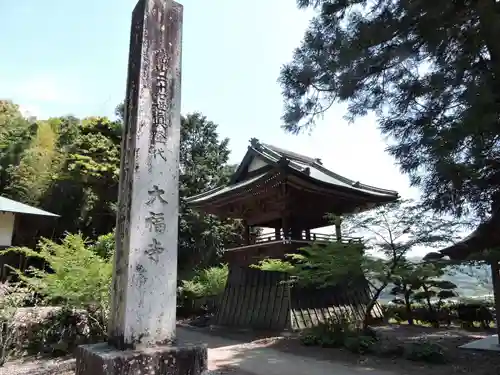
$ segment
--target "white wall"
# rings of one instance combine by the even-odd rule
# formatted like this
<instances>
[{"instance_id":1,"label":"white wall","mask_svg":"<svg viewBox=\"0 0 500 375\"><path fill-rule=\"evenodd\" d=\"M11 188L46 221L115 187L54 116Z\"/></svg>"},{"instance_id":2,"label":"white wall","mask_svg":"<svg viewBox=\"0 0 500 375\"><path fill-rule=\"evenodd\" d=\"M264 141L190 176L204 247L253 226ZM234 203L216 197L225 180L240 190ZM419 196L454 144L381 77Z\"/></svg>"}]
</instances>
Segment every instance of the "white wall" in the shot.
<instances>
[{"instance_id":1,"label":"white wall","mask_svg":"<svg viewBox=\"0 0 500 375\"><path fill-rule=\"evenodd\" d=\"M11 244L14 227L15 214L10 212L0 212L0 246L10 246Z\"/></svg>"},{"instance_id":2,"label":"white wall","mask_svg":"<svg viewBox=\"0 0 500 375\"><path fill-rule=\"evenodd\" d=\"M261 158L257 157L254 157L254 158L248 167L248 171L250 172L261 168L267 165L266 161Z\"/></svg>"}]
</instances>

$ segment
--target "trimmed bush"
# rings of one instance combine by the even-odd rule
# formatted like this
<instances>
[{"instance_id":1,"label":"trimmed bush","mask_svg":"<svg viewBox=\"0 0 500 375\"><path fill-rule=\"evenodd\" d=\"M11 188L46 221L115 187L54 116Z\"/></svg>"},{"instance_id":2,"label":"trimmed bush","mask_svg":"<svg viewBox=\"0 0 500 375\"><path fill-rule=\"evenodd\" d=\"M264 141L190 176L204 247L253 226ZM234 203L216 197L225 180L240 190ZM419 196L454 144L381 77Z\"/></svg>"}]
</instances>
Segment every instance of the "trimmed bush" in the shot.
<instances>
[{"instance_id":1,"label":"trimmed bush","mask_svg":"<svg viewBox=\"0 0 500 375\"><path fill-rule=\"evenodd\" d=\"M196 272L192 279L188 280L182 280L181 285L178 290L178 305L177 314L181 317L188 317L194 315L203 315L215 312L217 308L228 278L229 270L227 265L222 265L218 267L212 267Z\"/></svg>"},{"instance_id":2,"label":"trimmed bush","mask_svg":"<svg viewBox=\"0 0 500 375\"><path fill-rule=\"evenodd\" d=\"M422 341L408 344L405 348L405 358L412 361L419 361L437 364L443 364L448 362L445 349L440 345L436 343Z\"/></svg>"},{"instance_id":3,"label":"trimmed bush","mask_svg":"<svg viewBox=\"0 0 500 375\"><path fill-rule=\"evenodd\" d=\"M372 352L374 345L376 342L374 338L370 336L360 335L359 336L355 335L356 336L349 336L345 338L344 346L350 351L354 353L361 354Z\"/></svg>"},{"instance_id":4,"label":"trimmed bush","mask_svg":"<svg viewBox=\"0 0 500 375\"><path fill-rule=\"evenodd\" d=\"M471 301L455 302L450 302L434 305L434 312L429 311L428 307L423 304L412 304L412 317L418 323L431 324L435 322L449 326L453 323L466 327L471 327L478 323L485 329L491 327L494 323L494 309L493 302L488 300ZM405 305L393 304L385 304L381 306L386 320L394 320L398 323L406 322L409 318Z\"/></svg>"},{"instance_id":5,"label":"trimmed bush","mask_svg":"<svg viewBox=\"0 0 500 375\"><path fill-rule=\"evenodd\" d=\"M344 347L349 350L356 353L365 353L371 351L372 346L378 340L374 331L361 329L344 318L339 320L331 320L325 323L320 324L303 332L300 338L302 344L308 346L319 346L333 348Z\"/></svg>"},{"instance_id":6,"label":"trimmed bush","mask_svg":"<svg viewBox=\"0 0 500 375\"><path fill-rule=\"evenodd\" d=\"M191 280L183 280L181 288L183 295L188 298L193 298L210 297L220 295L224 290L227 280L229 272L228 266L224 264L218 267L212 267L196 272L194 276Z\"/></svg>"}]
</instances>

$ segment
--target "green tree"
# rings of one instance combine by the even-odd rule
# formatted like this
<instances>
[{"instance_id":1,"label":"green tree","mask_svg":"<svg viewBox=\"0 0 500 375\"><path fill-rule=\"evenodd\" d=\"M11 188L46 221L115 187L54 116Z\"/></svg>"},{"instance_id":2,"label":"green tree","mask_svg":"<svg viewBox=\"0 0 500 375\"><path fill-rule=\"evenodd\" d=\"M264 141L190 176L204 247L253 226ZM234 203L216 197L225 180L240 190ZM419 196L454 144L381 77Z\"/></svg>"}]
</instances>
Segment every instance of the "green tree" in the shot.
<instances>
[{"instance_id":1,"label":"green tree","mask_svg":"<svg viewBox=\"0 0 500 375\"><path fill-rule=\"evenodd\" d=\"M395 271L388 271L386 266L390 263L366 253L365 245L361 243L351 243L331 242L327 244L321 243L315 243L300 249L299 253L286 254L286 259L265 259L250 267L266 271L278 271L288 273L290 277L290 283L302 286L313 286L319 288L340 285L345 289L352 287L359 287L360 278L366 278L371 285L373 293L366 307L363 322L364 328L368 327L373 311L379 296L388 284L380 285L392 276ZM397 261L391 259L392 263Z\"/></svg>"},{"instance_id":2,"label":"green tree","mask_svg":"<svg viewBox=\"0 0 500 375\"><path fill-rule=\"evenodd\" d=\"M6 194L14 199L36 206L51 184L54 173L56 173L60 167L61 159L57 149L57 134L51 126L50 122L41 121L37 123L37 130L30 144L23 152L18 164L12 164L7 170L9 176L9 182L5 189Z\"/></svg>"},{"instance_id":3,"label":"green tree","mask_svg":"<svg viewBox=\"0 0 500 375\"><path fill-rule=\"evenodd\" d=\"M125 106L123 102L122 101L115 109L115 115L119 121L123 122L125 118Z\"/></svg>"},{"instance_id":4,"label":"green tree","mask_svg":"<svg viewBox=\"0 0 500 375\"><path fill-rule=\"evenodd\" d=\"M106 118L91 117L81 121L73 116L60 117L31 123L24 119L14 104L3 101L0 105L0 121L4 127L0 129L0 186L4 195L28 204L36 206L61 215L61 220L43 220L38 217L22 217L22 230L16 232L15 242L31 247L35 246L37 239L45 236L59 238L66 232L81 232L85 235L95 239L98 235L110 232L114 226L114 218L113 205L116 200L120 157L121 123L111 121Z\"/></svg>"},{"instance_id":5,"label":"green tree","mask_svg":"<svg viewBox=\"0 0 500 375\"><path fill-rule=\"evenodd\" d=\"M24 119L20 111L19 106L15 104L10 100L0 100L0 128L3 132L6 126L10 126L14 120L24 120Z\"/></svg>"},{"instance_id":6,"label":"green tree","mask_svg":"<svg viewBox=\"0 0 500 375\"><path fill-rule=\"evenodd\" d=\"M84 236L95 239L100 235L111 232L115 225L115 218L114 205L117 201L120 158L121 134L121 124L104 117L93 117L85 118L77 123L73 117L58 119L57 126L60 136L58 144L65 160L63 165L54 179L54 183L44 196L43 203L44 207L61 215L62 219L57 222L56 237L62 236L64 232L81 232Z\"/></svg>"},{"instance_id":7,"label":"green tree","mask_svg":"<svg viewBox=\"0 0 500 375\"><path fill-rule=\"evenodd\" d=\"M217 131L217 125L199 113L192 113L182 118L180 154L180 214L179 239L179 269L181 274L188 272L198 267L205 268L215 264L222 251L228 243L240 241L243 233L243 229L239 221L221 219L192 209L184 202L186 198L227 183L235 168L227 164L230 152L228 148L229 141L227 138L220 140ZM189 278L186 274L184 278Z\"/></svg>"},{"instance_id":8,"label":"green tree","mask_svg":"<svg viewBox=\"0 0 500 375\"><path fill-rule=\"evenodd\" d=\"M433 278L428 279L423 281L421 285L421 290L419 290L413 295L413 299L419 302L425 301L426 305L431 317L431 322L435 327L439 327L439 318L437 314L437 311L432 302L436 297L438 300L438 308L443 304L443 300L457 296L454 290L458 287L451 281L437 279Z\"/></svg>"},{"instance_id":9,"label":"green tree","mask_svg":"<svg viewBox=\"0 0 500 375\"><path fill-rule=\"evenodd\" d=\"M444 265L437 263L432 264L428 263L407 261L406 263L399 267L397 274L393 279L393 286L390 293L395 296L401 296L402 300L397 298L392 302L404 304L410 326L414 324L414 320L412 306L413 301L421 301L425 300L429 311L434 324L438 324L437 315L431 300L437 297L439 301L456 296L454 290L457 286L453 283L441 279L446 273Z\"/></svg>"},{"instance_id":10,"label":"green tree","mask_svg":"<svg viewBox=\"0 0 500 375\"><path fill-rule=\"evenodd\" d=\"M66 151L77 139L80 133L81 127L80 119L77 118L71 115L60 117L54 118L50 118L47 120L51 125L58 135L57 146L60 152Z\"/></svg>"},{"instance_id":11,"label":"green tree","mask_svg":"<svg viewBox=\"0 0 500 375\"><path fill-rule=\"evenodd\" d=\"M80 134L76 141L71 147L68 157L67 171L72 180L79 183L83 191L83 204L80 213L80 230L85 234L94 238L101 234L110 232L115 224L115 213L113 207L117 200L120 162L120 152L122 129L121 124L102 117L92 117L82 120Z\"/></svg>"},{"instance_id":12,"label":"green tree","mask_svg":"<svg viewBox=\"0 0 500 375\"><path fill-rule=\"evenodd\" d=\"M421 206L409 200L402 200L382 206L370 211L344 218L343 224L348 232L364 236L365 244L345 244L334 242L327 245L317 244L305 248L301 254L295 254L289 255L293 261L281 267L302 283L324 286L340 284L347 279L355 280L357 276L362 275L367 279L371 290L371 298L366 306L364 325L367 326L380 296L385 289L400 278L400 273L405 272L409 252L421 246L433 247L445 244L455 238L456 228L460 225L455 221L442 218L423 210ZM279 263L279 260L266 260L257 266L262 269L270 268L269 262Z\"/></svg>"},{"instance_id":13,"label":"green tree","mask_svg":"<svg viewBox=\"0 0 500 375\"><path fill-rule=\"evenodd\" d=\"M109 311L109 301L112 276L112 260L101 258L93 249L103 247L102 241L107 241L106 235L94 243L85 240L80 234L67 234L59 243L43 238L39 241L36 251L26 247L13 247L0 251L0 255L12 253L19 253L29 258L41 260L45 265L44 269L31 267L25 272L19 269L14 269L20 279L20 284L25 286L39 296L42 304L55 305L72 308L79 308L87 310L95 323L99 324L102 333L106 332L107 315Z\"/></svg>"},{"instance_id":14,"label":"green tree","mask_svg":"<svg viewBox=\"0 0 500 375\"><path fill-rule=\"evenodd\" d=\"M347 118L351 120L372 111L376 113L381 131L391 140L388 150L397 160L402 170L410 175L412 184L422 188L425 205L439 211L447 211L460 215L470 211L482 217L492 208L497 209L500 205L500 142L498 137L500 126L500 45L497 40L500 30L500 2L493 0L478 1L462 0L455 1L355 0L296 0L300 8L315 8L317 12L291 62L282 68L280 78L285 100L284 126L288 131L297 132L314 124L314 120L336 102L347 102Z\"/></svg>"},{"instance_id":15,"label":"green tree","mask_svg":"<svg viewBox=\"0 0 500 375\"><path fill-rule=\"evenodd\" d=\"M384 290L408 271L408 257L409 253L419 248L438 248L451 243L457 240L457 233L463 224L452 218L448 218L434 214L425 209L422 205L411 200L400 200L360 214L347 218L349 226L365 237L367 246L371 253L372 257L365 265L364 273L372 285L373 297L368 309L373 308L376 302Z\"/></svg>"},{"instance_id":16,"label":"green tree","mask_svg":"<svg viewBox=\"0 0 500 375\"><path fill-rule=\"evenodd\" d=\"M10 180L9 167L18 165L24 151L30 144L37 131L37 126L24 118L19 110L19 107L10 101L4 100L0 100L0 191L4 191Z\"/></svg>"},{"instance_id":17,"label":"green tree","mask_svg":"<svg viewBox=\"0 0 500 375\"><path fill-rule=\"evenodd\" d=\"M23 223L24 230L16 235L19 243L34 248L38 237L62 238L66 232L77 233L94 240L100 236L111 232L115 226L120 162L120 152L123 123L123 105L119 105L116 111L118 119L113 121L105 117L90 117L80 120L72 116L58 117L32 124L22 117L17 106L10 102L0 100L0 149L0 185L6 194L25 203L31 204L61 215L58 221L42 220L38 218L26 218ZM219 139L217 125L198 113L182 116L180 163L180 226L179 231L180 253L179 262L181 270L191 271L198 267L205 268L216 263L223 248L230 242L240 241L243 230L239 221L223 220L191 210L185 203L185 198L225 183L236 167L227 164L229 152L227 139ZM108 246L95 251L109 254L111 250Z\"/></svg>"}]
</instances>

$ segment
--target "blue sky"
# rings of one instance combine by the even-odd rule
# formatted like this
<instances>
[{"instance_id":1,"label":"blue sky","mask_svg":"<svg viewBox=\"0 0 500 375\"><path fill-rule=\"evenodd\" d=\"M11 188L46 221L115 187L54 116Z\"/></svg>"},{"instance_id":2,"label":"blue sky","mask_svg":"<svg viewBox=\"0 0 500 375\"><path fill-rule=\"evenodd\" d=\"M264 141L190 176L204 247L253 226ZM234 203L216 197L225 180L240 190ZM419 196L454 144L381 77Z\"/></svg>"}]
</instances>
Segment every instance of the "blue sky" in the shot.
<instances>
[{"instance_id":1,"label":"blue sky","mask_svg":"<svg viewBox=\"0 0 500 375\"><path fill-rule=\"evenodd\" d=\"M286 134L280 129L282 109L281 89L277 83L280 67L291 59L294 47L298 46L313 13L297 10L294 0L256 0L249 2L230 0L184 0L184 25L182 87L182 113L199 111L218 124L221 136L230 138L231 162L238 163L245 152L250 138L255 137L263 141L322 159L326 166L347 177L380 187L398 190L404 197L417 197L417 192L409 188L407 177L400 174L391 157L384 152L385 142L380 136L373 117L369 116L349 125L342 118L346 109L341 105L333 106L310 135L291 136ZM0 0L0 49L3 53L0 62L0 98L12 99L24 109L41 118L72 113L80 117L91 115L113 115L115 106L124 98L125 91L130 19L136 0Z\"/></svg>"}]
</instances>

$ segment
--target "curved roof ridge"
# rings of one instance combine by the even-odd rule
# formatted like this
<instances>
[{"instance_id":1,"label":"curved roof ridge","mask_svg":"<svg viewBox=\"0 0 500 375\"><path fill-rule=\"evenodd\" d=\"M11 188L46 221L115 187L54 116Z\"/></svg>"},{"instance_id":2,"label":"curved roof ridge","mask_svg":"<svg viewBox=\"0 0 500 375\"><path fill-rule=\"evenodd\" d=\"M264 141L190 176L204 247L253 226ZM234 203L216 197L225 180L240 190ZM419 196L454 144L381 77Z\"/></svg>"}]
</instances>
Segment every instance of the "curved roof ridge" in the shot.
<instances>
[{"instance_id":1,"label":"curved roof ridge","mask_svg":"<svg viewBox=\"0 0 500 375\"><path fill-rule=\"evenodd\" d=\"M249 166L252 161L256 157L263 159L268 165L277 167L281 166L290 172L313 183L325 184L330 187L345 189L362 194L366 194L376 201L380 199L396 200L400 197L397 191L379 188L355 181L334 172L323 166L320 160L287 151L280 148L260 143L257 138L252 138L246 154L227 185L215 188L185 199L189 203L201 203L217 196L225 195L231 191L236 191L250 184L256 183L261 179L268 175L270 169L262 167L256 169L252 169L252 174L247 173Z\"/></svg>"},{"instance_id":2,"label":"curved roof ridge","mask_svg":"<svg viewBox=\"0 0 500 375\"><path fill-rule=\"evenodd\" d=\"M362 183L359 181L355 181L353 180L338 174L326 168L321 164L315 164L314 167L320 170L324 173L336 178L341 181L354 187L370 190L381 193L386 193L395 195L399 195L397 191L393 190L380 188L366 184Z\"/></svg>"},{"instance_id":3,"label":"curved roof ridge","mask_svg":"<svg viewBox=\"0 0 500 375\"><path fill-rule=\"evenodd\" d=\"M207 191L194 196L188 197L185 202L191 203L215 195L223 194L229 191L240 188L257 181L268 175L268 171L260 174L246 180L240 181L236 183L228 185L224 185Z\"/></svg>"},{"instance_id":4,"label":"curved roof ridge","mask_svg":"<svg viewBox=\"0 0 500 375\"><path fill-rule=\"evenodd\" d=\"M276 151L271 149L267 149L270 150L273 154L274 160L269 160L278 164L280 160L284 158L287 160L289 166L301 172L303 172L308 168L304 168L299 164L294 161L287 158ZM252 146L252 150L260 156L265 159L270 159L268 155L260 150L260 149L253 147Z\"/></svg>"},{"instance_id":5,"label":"curved roof ridge","mask_svg":"<svg viewBox=\"0 0 500 375\"><path fill-rule=\"evenodd\" d=\"M223 189L225 186L223 185L203 192L189 197L185 200L189 201L204 197L205 196L209 195Z\"/></svg>"},{"instance_id":6,"label":"curved roof ridge","mask_svg":"<svg viewBox=\"0 0 500 375\"><path fill-rule=\"evenodd\" d=\"M329 176L337 179L342 182L355 188L359 188L374 192L399 196L398 192L394 190L380 188L366 184L351 179L338 174L327 168L321 163L320 159L310 157L292 152L269 144L261 143L258 139L254 138L251 141L251 147L257 152L264 157L267 157L260 149L262 147L274 154L279 156L276 157L277 161L282 157L289 159L291 166L300 171L303 171L308 168L303 168L299 165L293 162L294 160L301 161L308 165L317 169Z\"/></svg>"},{"instance_id":7,"label":"curved roof ridge","mask_svg":"<svg viewBox=\"0 0 500 375\"><path fill-rule=\"evenodd\" d=\"M271 151L282 155L290 159L295 159L295 160L303 162L307 164L311 164L315 163L319 161L319 159L310 157L305 155L299 154L295 152L284 149L280 147L275 146L264 143L258 143L262 146Z\"/></svg>"}]
</instances>

